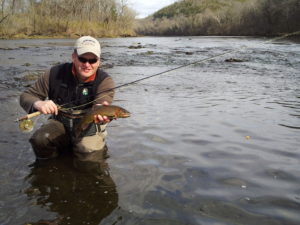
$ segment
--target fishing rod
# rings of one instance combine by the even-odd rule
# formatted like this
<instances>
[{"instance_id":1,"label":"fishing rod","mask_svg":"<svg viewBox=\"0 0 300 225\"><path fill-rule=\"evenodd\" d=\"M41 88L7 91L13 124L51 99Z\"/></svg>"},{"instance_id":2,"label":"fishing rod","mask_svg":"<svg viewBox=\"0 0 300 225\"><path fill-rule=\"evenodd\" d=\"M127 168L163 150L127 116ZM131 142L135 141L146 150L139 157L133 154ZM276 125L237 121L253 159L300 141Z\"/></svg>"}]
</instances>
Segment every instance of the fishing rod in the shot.
<instances>
[{"instance_id":1,"label":"fishing rod","mask_svg":"<svg viewBox=\"0 0 300 225\"><path fill-rule=\"evenodd\" d=\"M210 57L200 60L196 61L183 65L170 69L160 72L159 73L144 77L130 82L118 85L112 88L101 91L94 94L94 96L108 92L111 92L117 89L134 84L135 84L144 80L154 77L173 71L196 64L211 60L215 58L238 51L236 50L231 50L224 53L223 53ZM28 114L17 119L16 122L22 121L24 120L28 120L34 117L41 115L41 112L38 111L30 114ZM68 108L64 108L67 109L74 109L82 107L86 105L88 105L104 97L105 96L101 96L101 97L95 99L85 104L81 104L81 105ZM75 99L75 101L71 101L65 104L57 106L62 110L63 108L63 106L67 105L76 101Z\"/></svg>"},{"instance_id":2,"label":"fishing rod","mask_svg":"<svg viewBox=\"0 0 300 225\"><path fill-rule=\"evenodd\" d=\"M219 57L238 52L244 49L251 48L249 47L244 46L240 48L235 50L231 50L209 57L189 63L170 69L151 75L142 78L126 83L118 85L112 88L101 91L93 95L94 96L108 92L111 92L117 89L134 84L138 83L145 80L161 75L167 73L196 64L202 63ZM261 44L269 43L275 41L291 36L300 34L300 31L296 31L291 33L285 34L281 36L273 38L269 40L262 42ZM41 113L38 111L19 118L15 121L17 122L31 119L32 118L40 115ZM92 103L104 97L105 96L100 96L100 97L93 100L85 104L83 104L78 106L67 108L70 109L75 109ZM71 101L65 104L58 106L61 110L66 105L75 102L76 100L75 101Z\"/></svg>"},{"instance_id":3,"label":"fishing rod","mask_svg":"<svg viewBox=\"0 0 300 225\"><path fill-rule=\"evenodd\" d=\"M93 95L94 96L107 92L110 92L116 89L117 89L134 84L135 84L142 81L167 73L186 67L196 64L202 63L219 57L233 53L238 52L244 49L251 48L249 47L244 46L240 48L235 50L230 50L226 52L222 53L200 60L195 61L170 69L151 75L142 78L126 83L116 86L116 87L101 91ZM295 31L297 32L294 32L282 35L263 42L260 44L263 44L271 42L285 38L291 36L300 34L300 31ZM104 97L105 96L103 96L93 100L88 103L81 105L73 107L71 108L73 109L81 107L94 102ZM62 107L65 105L75 102L76 101L72 101L70 102L60 106Z\"/></svg>"},{"instance_id":4,"label":"fishing rod","mask_svg":"<svg viewBox=\"0 0 300 225\"><path fill-rule=\"evenodd\" d=\"M195 64L201 63L224 55L229 54L236 51L237 50L232 50L230 51L216 55L211 57L196 61L183 65L170 69L164 71L151 75L135 80L130 82L118 85L112 88L101 91L94 94L94 96L108 92L110 92L116 89L117 89L134 84L135 84L144 80L148 79L173 71ZM79 108L86 105L90 104L106 96L108 95L106 95L95 99L85 104L84 104L77 106L72 107L69 109L74 109ZM75 100L59 106L62 107L65 105L75 102L77 100Z\"/></svg>"}]
</instances>

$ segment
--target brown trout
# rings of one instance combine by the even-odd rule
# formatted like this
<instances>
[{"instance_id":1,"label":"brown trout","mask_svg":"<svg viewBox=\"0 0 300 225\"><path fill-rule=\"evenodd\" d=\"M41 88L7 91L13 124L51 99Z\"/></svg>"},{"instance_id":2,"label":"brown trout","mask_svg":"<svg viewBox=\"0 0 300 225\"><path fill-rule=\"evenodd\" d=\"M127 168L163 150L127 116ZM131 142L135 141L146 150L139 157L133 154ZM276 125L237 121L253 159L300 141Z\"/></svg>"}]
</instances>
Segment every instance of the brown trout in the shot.
<instances>
[{"instance_id":1,"label":"brown trout","mask_svg":"<svg viewBox=\"0 0 300 225\"><path fill-rule=\"evenodd\" d=\"M93 121L94 123L94 116L99 115L108 117L110 120L120 118L125 118L130 117L130 113L128 111L121 107L115 105L111 105L105 106L106 105L103 105L99 106L95 106L92 110L88 112L81 118L79 123L78 124L75 128L75 134L77 138L83 130L84 131Z\"/></svg>"}]
</instances>

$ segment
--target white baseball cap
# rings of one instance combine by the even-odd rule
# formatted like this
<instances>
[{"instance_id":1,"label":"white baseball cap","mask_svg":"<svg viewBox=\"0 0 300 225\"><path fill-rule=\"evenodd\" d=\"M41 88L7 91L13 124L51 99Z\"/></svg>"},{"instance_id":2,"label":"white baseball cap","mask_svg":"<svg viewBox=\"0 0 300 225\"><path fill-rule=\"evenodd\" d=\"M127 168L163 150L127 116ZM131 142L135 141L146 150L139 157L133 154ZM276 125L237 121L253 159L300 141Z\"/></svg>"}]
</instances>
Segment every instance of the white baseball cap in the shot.
<instances>
[{"instance_id":1,"label":"white baseball cap","mask_svg":"<svg viewBox=\"0 0 300 225\"><path fill-rule=\"evenodd\" d=\"M74 47L77 52L78 55L81 55L87 53L92 53L98 57L99 58L100 58L101 50L100 43L94 38L90 36L83 36L76 40L75 45Z\"/></svg>"}]
</instances>

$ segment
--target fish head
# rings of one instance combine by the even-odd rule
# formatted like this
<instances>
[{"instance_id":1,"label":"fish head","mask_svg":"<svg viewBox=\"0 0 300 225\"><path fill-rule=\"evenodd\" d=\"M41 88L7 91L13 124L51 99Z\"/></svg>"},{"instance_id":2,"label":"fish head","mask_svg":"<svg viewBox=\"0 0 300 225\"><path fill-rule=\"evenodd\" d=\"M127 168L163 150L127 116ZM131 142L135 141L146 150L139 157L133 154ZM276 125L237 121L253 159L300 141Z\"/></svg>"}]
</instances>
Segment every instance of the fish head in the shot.
<instances>
[{"instance_id":1,"label":"fish head","mask_svg":"<svg viewBox=\"0 0 300 225\"><path fill-rule=\"evenodd\" d=\"M131 113L130 115L130 112L125 109L120 107L117 111L116 114L117 117L120 118L125 118L130 117Z\"/></svg>"}]
</instances>

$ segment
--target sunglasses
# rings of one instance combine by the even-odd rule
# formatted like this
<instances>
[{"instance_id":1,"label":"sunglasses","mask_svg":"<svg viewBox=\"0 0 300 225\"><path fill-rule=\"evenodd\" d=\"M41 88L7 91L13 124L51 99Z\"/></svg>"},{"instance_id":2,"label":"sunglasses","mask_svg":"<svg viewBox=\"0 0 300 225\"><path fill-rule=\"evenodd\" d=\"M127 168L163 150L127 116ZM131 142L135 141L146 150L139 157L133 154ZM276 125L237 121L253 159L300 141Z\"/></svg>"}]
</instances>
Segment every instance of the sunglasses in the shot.
<instances>
[{"instance_id":1,"label":"sunglasses","mask_svg":"<svg viewBox=\"0 0 300 225\"><path fill-rule=\"evenodd\" d=\"M83 57L79 57L78 55L78 59L81 63L85 63L88 62L89 64L93 64L97 62L99 60L97 58L87 59Z\"/></svg>"}]
</instances>

